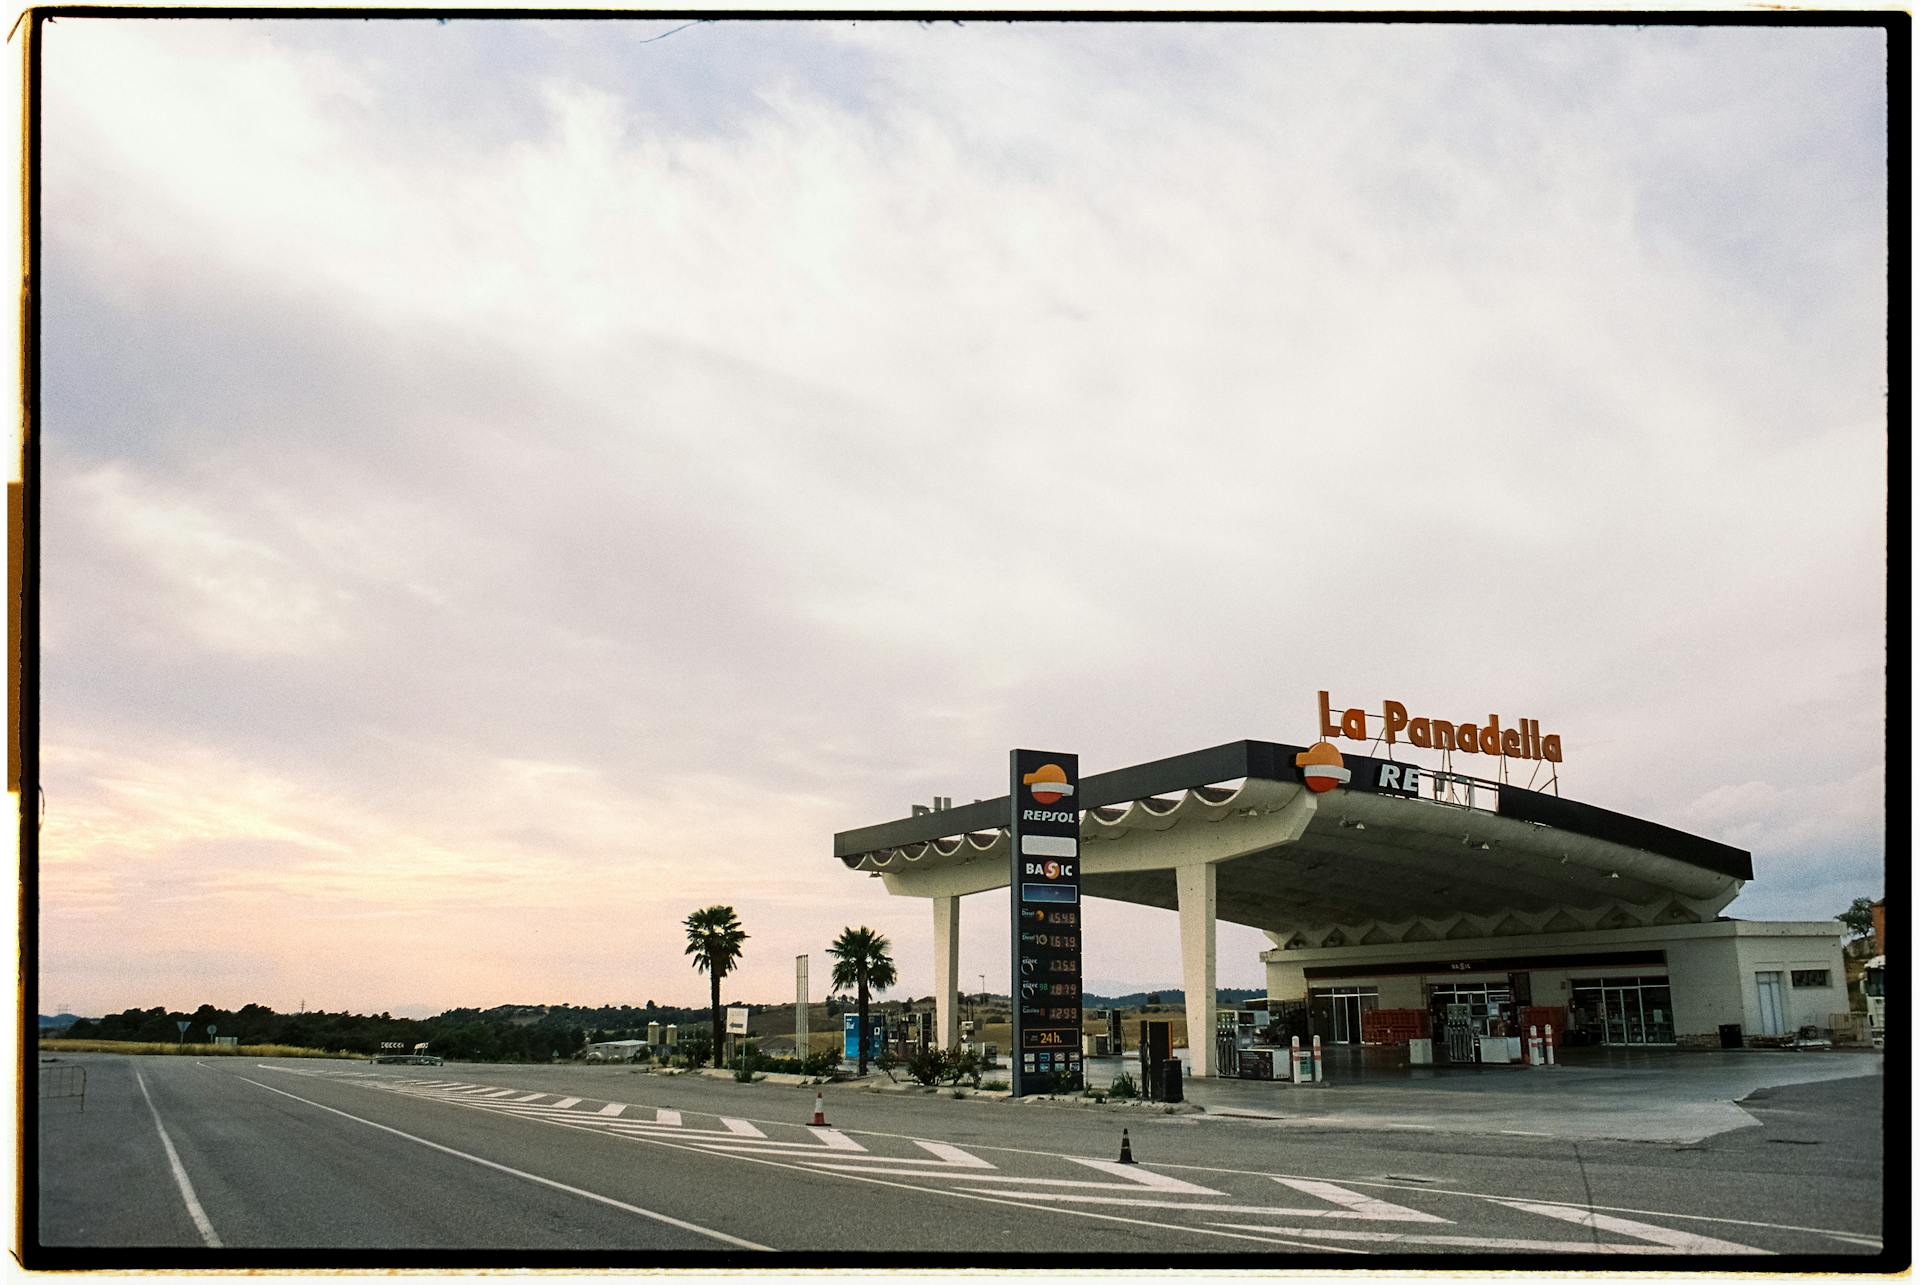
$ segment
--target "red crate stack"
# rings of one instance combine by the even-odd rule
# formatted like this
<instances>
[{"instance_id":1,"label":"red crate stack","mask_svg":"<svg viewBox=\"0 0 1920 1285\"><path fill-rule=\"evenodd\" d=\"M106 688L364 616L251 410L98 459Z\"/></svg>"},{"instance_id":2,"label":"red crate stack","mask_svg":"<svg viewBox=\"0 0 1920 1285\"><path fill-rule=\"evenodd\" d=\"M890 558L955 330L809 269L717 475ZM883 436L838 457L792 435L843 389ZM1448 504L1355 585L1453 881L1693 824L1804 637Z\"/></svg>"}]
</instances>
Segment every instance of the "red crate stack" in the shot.
<instances>
[{"instance_id":1,"label":"red crate stack","mask_svg":"<svg viewBox=\"0 0 1920 1285\"><path fill-rule=\"evenodd\" d=\"M1521 1009L1521 1034L1528 1034L1531 1027L1538 1027L1544 1037L1546 1027L1550 1024L1557 1037L1566 1030L1566 1010L1564 1006L1533 1006Z\"/></svg>"},{"instance_id":2,"label":"red crate stack","mask_svg":"<svg viewBox=\"0 0 1920 1285\"><path fill-rule=\"evenodd\" d=\"M1362 1012L1362 1040L1368 1044L1404 1044L1415 1038L1430 1038L1431 1015L1423 1008L1366 1010Z\"/></svg>"}]
</instances>

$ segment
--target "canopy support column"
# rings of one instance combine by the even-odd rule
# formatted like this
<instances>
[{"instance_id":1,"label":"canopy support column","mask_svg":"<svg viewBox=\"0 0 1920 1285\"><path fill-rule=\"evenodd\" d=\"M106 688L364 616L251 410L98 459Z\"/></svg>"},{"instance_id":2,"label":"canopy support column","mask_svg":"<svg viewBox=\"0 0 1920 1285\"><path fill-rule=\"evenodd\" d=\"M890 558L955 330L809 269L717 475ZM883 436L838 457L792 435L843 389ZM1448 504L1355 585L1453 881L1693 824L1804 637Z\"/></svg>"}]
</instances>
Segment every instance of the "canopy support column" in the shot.
<instances>
[{"instance_id":1,"label":"canopy support column","mask_svg":"<svg viewBox=\"0 0 1920 1285\"><path fill-rule=\"evenodd\" d=\"M958 964L960 895L932 897L933 920L934 988L938 1045L944 1050L958 1046Z\"/></svg>"},{"instance_id":2,"label":"canopy support column","mask_svg":"<svg viewBox=\"0 0 1920 1285\"><path fill-rule=\"evenodd\" d=\"M1175 871L1179 920L1190 1074L1196 1077L1211 1077L1214 1071L1214 1047L1216 956L1216 867L1210 862L1177 867Z\"/></svg>"}]
</instances>

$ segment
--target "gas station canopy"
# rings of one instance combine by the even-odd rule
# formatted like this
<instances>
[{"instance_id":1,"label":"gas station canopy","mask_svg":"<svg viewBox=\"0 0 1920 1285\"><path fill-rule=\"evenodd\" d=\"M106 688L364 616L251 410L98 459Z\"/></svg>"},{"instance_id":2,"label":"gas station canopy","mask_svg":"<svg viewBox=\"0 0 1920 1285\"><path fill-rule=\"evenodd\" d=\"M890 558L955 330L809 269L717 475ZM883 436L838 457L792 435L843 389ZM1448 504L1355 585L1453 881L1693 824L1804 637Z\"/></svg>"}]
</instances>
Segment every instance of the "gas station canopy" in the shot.
<instances>
[{"instance_id":1,"label":"gas station canopy","mask_svg":"<svg viewBox=\"0 0 1920 1285\"><path fill-rule=\"evenodd\" d=\"M1083 890L1088 896L1179 909L1178 870L1200 864L1212 866L1216 918L1264 930L1277 945L1328 946L1711 920L1752 876L1750 853L1644 820L1505 783L1422 769L1384 759L1345 754L1346 784L1319 794L1309 789L1296 762L1303 747L1244 740L1083 778L1079 797ZM1001 797L836 834L835 855L849 868L878 875L896 895L950 897L1007 885L1009 801Z\"/></svg>"}]
</instances>

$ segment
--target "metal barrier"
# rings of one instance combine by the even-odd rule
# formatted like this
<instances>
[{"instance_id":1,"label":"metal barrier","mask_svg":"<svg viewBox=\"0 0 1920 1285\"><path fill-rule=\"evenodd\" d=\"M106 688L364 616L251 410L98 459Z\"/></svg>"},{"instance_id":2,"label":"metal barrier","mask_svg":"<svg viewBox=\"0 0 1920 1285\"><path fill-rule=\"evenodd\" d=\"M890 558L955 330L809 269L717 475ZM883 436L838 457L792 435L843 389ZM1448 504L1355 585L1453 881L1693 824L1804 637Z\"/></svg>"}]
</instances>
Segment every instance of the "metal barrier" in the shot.
<instances>
[{"instance_id":1,"label":"metal barrier","mask_svg":"<svg viewBox=\"0 0 1920 1285\"><path fill-rule=\"evenodd\" d=\"M87 1077L85 1068L77 1066L42 1066L38 1069L39 1087L38 1097L43 1101L59 1099L78 1099L82 1113L85 1101Z\"/></svg>"}]
</instances>

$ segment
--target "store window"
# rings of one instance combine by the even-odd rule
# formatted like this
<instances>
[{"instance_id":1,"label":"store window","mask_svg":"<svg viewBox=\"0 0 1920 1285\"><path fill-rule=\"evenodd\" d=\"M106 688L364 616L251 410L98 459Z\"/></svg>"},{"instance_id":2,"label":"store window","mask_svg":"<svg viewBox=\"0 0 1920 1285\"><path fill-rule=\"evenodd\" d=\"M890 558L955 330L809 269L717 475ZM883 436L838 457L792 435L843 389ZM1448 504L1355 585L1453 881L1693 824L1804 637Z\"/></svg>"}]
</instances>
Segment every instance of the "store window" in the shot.
<instances>
[{"instance_id":1,"label":"store window","mask_svg":"<svg viewBox=\"0 0 1920 1285\"><path fill-rule=\"evenodd\" d=\"M1363 1013L1378 1009L1378 990L1376 986L1335 986L1313 989L1309 995L1317 1013L1324 1013L1323 1024L1328 1028L1330 1043L1358 1045L1362 1042Z\"/></svg>"},{"instance_id":2,"label":"store window","mask_svg":"<svg viewBox=\"0 0 1920 1285\"><path fill-rule=\"evenodd\" d=\"M1810 988L1831 987L1830 970L1819 969L1815 970L1791 970L1791 985L1796 988L1806 987Z\"/></svg>"},{"instance_id":3,"label":"store window","mask_svg":"<svg viewBox=\"0 0 1920 1285\"><path fill-rule=\"evenodd\" d=\"M1666 1045L1676 1043L1669 978L1662 976L1573 979L1568 1013L1571 1030L1579 1036L1578 1042L1618 1046Z\"/></svg>"}]
</instances>

